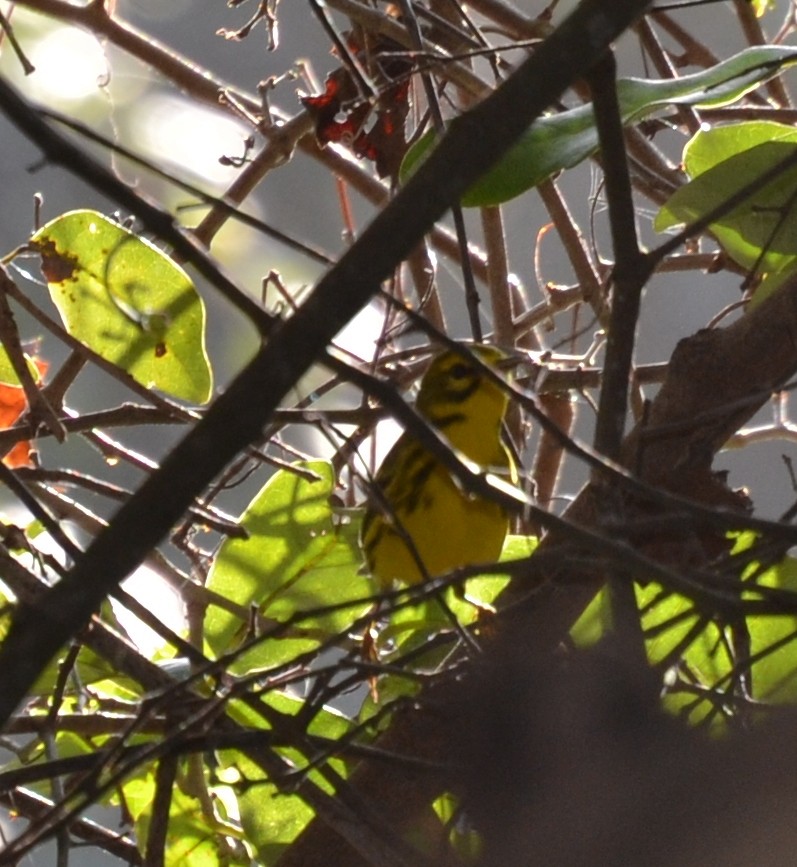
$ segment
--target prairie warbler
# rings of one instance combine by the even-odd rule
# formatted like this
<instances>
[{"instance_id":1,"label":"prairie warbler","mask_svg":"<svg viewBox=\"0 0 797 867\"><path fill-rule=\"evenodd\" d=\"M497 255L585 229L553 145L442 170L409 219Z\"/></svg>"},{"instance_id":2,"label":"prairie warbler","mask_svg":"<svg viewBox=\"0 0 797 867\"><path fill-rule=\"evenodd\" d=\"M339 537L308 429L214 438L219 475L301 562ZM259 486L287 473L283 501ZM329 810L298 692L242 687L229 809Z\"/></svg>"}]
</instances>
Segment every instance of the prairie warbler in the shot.
<instances>
[{"instance_id":1,"label":"prairie warbler","mask_svg":"<svg viewBox=\"0 0 797 867\"><path fill-rule=\"evenodd\" d=\"M412 585L462 566L497 560L508 530L508 516L498 504L478 495L469 494L443 465L406 431L391 449L374 477L376 490L369 499L361 530L361 542L368 570L383 590L398 582ZM507 394L464 356L449 350L435 358L422 379L416 405L418 413L440 432L454 449L480 466L515 476L514 461L501 439L501 427L508 404ZM496 347L477 345L471 349L485 364L500 365L508 357Z\"/></svg>"}]
</instances>

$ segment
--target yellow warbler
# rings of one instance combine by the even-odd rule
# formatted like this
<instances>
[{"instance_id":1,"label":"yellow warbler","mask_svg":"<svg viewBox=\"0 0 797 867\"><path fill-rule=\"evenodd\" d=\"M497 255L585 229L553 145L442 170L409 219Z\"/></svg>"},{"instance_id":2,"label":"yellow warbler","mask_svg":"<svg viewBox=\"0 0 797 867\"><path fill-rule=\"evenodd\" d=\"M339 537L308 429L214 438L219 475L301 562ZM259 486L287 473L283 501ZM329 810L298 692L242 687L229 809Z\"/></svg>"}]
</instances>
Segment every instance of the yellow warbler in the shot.
<instances>
[{"instance_id":1,"label":"yellow warbler","mask_svg":"<svg viewBox=\"0 0 797 867\"><path fill-rule=\"evenodd\" d=\"M375 476L376 490L369 499L361 530L361 542L368 569L383 590L395 583L414 584L462 566L497 560L508 530L508 515L498 504L482 496L467 493L446 467L406 431L389 452ZM481 467L515 476L515 464L501 437L501 428L508 404L507 393L464 356L449 349L435 358L422 379L416 405L418 413L443 435L452 448ZM475 345L471 349L485 365L500 365L508 361L507 355L493 346Z\"/></svg>"}]
</instances>

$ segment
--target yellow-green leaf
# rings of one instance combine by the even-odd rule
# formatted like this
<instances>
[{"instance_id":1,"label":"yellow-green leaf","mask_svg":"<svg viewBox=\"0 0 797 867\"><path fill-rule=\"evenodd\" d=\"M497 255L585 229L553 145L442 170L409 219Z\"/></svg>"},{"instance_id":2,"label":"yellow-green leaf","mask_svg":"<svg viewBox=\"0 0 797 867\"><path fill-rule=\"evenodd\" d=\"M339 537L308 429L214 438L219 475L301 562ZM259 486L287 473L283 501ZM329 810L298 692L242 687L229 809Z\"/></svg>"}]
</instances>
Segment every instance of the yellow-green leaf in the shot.
<instances>
[{"instance_id":1,"label":"yellow-green leaf","mask_svg":"<svg viewBox=\"0 0 797 867\"><path fill-rule=\"evenodd\" d=\"M42 257L42 271L68 333L130 374L140 383L189 402L206 403L212 392L212 376L205 348L205 312L203 303L188 275L157 247L95 211L81 210L64 214L45 225L32 236L31 245Z\"/></svg>"},{"instance_id":2,"label":"yellow-green leaf","mask_svg":"<svg viewBox=\"0 0 797 867\"><path fill-rule=\"evenodd\" d=\"M369 580L359 573L361 557L354 524L336 524L330 500L334 487L334 473L328 461L297 464L295 471L277 472L248 506L240 522L249 535L247 539L228 539L222 546L209 575L208 588L241 607L242 614L254 608L267 622L259 627L260 632L304 611L309 615L277 638L264 640L231 667L236 671L264 668L316 644L326 636L346 629L368 606L364 604L314 616L319 609L366 597L372 590ZM206 641L216 656L232 650L249 636L249 620L216 605L209 607L205 622Z\"/></svg>"},{"instance_id":3,"label":"yellow-green leaf","mask_svg":"<svg viewBox=\"0 0 797 867\"><path fill-rule=\"evenodd\" d=\"M696 220L731 198L742 187L755 181L780 162L794 158L797 153L797 134L792 126L768 121L756 121L723 126L699 131L684 148L683 163L691 181L677 190L661 209L653 225L660 232ZM797 246L795 239L797 216L793 203L797 180L797 170L793 165L711 224L711 231L730 257L747 270L757 269L759 275L766 278L756 291L753 302L759 303L776 289L797 268Z\"/></svg>"}]
</instances>

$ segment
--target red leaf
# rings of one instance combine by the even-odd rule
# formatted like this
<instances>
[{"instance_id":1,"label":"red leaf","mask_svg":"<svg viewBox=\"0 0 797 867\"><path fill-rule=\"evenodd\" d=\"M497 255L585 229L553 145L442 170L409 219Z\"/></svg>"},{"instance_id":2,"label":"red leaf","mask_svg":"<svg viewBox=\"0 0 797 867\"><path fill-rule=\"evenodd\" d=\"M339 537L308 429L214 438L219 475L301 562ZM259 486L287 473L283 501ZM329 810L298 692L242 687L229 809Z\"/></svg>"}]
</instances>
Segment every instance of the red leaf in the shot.
<instances>
[{"instance_id":1,"label":"red leaf","mask_svg":"<svg viewBox=\"0 0 797 867\"><path fill-rule=\"evenodd\" d=\"M26 410L28 406L23 387L0 383L0 428L4 429L12 427L15 423ZM33 450L32 442L27 440L16 443L8 453L2 459L4 464L10 468L14 468L32 466L31 454ZM38 370L40 381L44 377L49 366L47 362L37 358L32 358L33 362Z\"/></svg>"},{"instance_id":2,"label":"red leaf","mask_svg":"<svg viewBox=\"0 0 797 867\"><path fill-rule=\"evenodd\" d=\"M320 145L335 143L348 147L358 157L373 160L380 177L397 177L399 167L406 151L405 123L409 108L409 81L407 75L411 68L409 61L391 56L380 62L380 52L399 50L399 45L384 39L374 47L369 56L350 39L350 48L366 68L376 71L382 77L377 83L382 88L375 106L362 96L354 79L346 68L336 69L326 78L324 94L304 97L300 100L314 120L316 137ZM369 128L367 123L372 114L374 119Z\"/></svg>"}]
</instances>

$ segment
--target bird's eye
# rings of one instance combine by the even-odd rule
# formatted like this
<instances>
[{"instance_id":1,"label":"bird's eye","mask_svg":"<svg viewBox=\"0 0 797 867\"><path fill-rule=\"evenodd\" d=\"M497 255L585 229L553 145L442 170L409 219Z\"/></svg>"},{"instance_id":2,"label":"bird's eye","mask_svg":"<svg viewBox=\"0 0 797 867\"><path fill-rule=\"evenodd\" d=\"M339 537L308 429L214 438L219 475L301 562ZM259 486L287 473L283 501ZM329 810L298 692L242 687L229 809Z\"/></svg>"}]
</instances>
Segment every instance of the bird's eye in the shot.
<instances>
[{"instance_id":1,"label":"bird's eye","mask_svg":"<svg viewBox=\"0 0 797 867\"><path fill-rule=\"evenodd\" d=\"M460 362L452 366L450 370L450 376L452 379L459 380L471 376L472 370L467 364Z\"/></svg>"}]
</instances>

